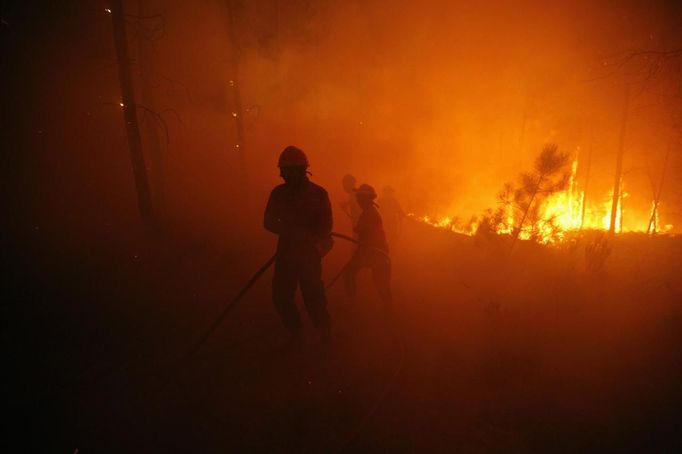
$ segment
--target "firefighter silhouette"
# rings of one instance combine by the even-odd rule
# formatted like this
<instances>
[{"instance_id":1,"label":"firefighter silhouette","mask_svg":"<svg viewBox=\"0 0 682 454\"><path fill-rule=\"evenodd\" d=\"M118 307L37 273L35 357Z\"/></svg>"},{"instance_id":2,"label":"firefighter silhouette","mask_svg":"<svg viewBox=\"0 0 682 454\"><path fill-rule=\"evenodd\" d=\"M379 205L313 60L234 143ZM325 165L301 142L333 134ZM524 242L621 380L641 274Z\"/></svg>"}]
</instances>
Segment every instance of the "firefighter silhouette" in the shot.
<instances>
[{"instance_id":1,"label":"firefighter silhouette","mask_svg":"<svg viewBox=\"0 0 682 454\"><path fill-rule=\"evenodd\" d=\"M352 301L357 300L357 291L356 278L359 271L364 268L370 268L374 284L384 304L390 305L392 301L392 295L390 286L391 268L388 245L383 228L381 216L374 201L377 196L372 186L363 183L355 192L358 204L362 210L358 219L355 230L360 244L354 253L345 270L344 275L345 290L348 298Z\"/></svg>"},{"instance_id":2,"label":"firefighter silhouette","mask_svg":"<svg viewBox=\"0 0 682 454\"><path fill-rule=\"evenodd\" d=\"M350 174L346 174L342 179L342 186L347 195L347 199L340 203L341 209L349 221L352 228L354 228L359 218L361 210L358 204L355 191L356 191L356 178Z\"/></svg>"},{"instance_id":3,"label":"firefighter silhouette","mask_svg":"<svg viewBox=\"0 0 682 454\"><path fill-rule=\"evenodd\" d=\"M332 248L332 213L327 190L309 180L307 170L309 165L307 157L303 151L293 146L289 146L283 150L279 158L278 166L284 182L273 189L270 195L264 215L264 228L279 236L272 287L273 302L285 326L295 338L300 338L302 330L302 322L295 303L296 288L300 286L305 308L325 341L329 339L330 323L324 286L321 277L321 259Z\"/></svg>"}]
</instances>

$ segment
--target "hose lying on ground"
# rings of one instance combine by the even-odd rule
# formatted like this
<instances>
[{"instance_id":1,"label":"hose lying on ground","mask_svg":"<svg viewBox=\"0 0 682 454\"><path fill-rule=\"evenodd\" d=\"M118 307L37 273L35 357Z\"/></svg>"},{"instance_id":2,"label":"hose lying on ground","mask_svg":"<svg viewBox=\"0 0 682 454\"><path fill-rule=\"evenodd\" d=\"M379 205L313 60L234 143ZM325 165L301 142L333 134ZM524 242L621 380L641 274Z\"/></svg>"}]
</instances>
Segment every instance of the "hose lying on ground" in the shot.
<instances>
[{"instance_id":1,"label":"hose lying on ground","mask_svg":"<svg viewBox=\"0 0 682 454\"><path fill-rule=\"evenodd\" d=\"M195 354L223 321L228 314L244 296L253 285L267 270L274 262L276 258L276 253L258 270L244 286L230 302L219 316L204 333L200 339L189 349L182 359L183 362ZM353 238L337 232L332 232L331 236L346 240L364 247L370 248L382 254L387 257L389 257L387 253L380 249L362 244ZM334 280L338 280L338 275Z\"/></svg>"},{"instance_id":2,"label":"hose lying on ground","mask_svg":"<svg viewBox=\"0 0 682 454\"><path fill-rule=\"evenodd\" d=\"M396 382L404 367L404 348L401 335L395 320L391 320L394 332L394 340L397 346L398 358L395 368L389 378L357 424L339 443L334 450L344 451L356 440L377 411L382 405ZM276 253L258 270L230 302L219 316L204 333L201 337L183 357L178 364L182 365L198 351L229 313L244 296L248 291L276 260ZM349 236L332 231L331 236L346 240L360 246L372 249L390 259L389 255L383 250L362 243ZM327 288L332 286L344 272L348 266L347 263Z\"/></svg>"},{"instance_id":3,"label":"hose lying on ground","mask_svg":"<svg viewBox=\"0 0 682 454\"><path fill-rule=\"evenodd\" d=\"M182 358L181 363L187 360L199 350L211 335L222 322L229 313L244 296L255 283L275 261L276 257L276 253L266 262L259 269L249 280L229 303L221 313L192 347L187 352Z\"/></svg>"},{"instance_id":4,"label":"hose lying on ground","mask_svg":"<svg viewBox=\"0 0 682 454\"><path fill-rule=\"evenodd\" d=\"M184 355L178 363L183 364L195 354L203 345L223 321L229 313L244 296L255 283L267 270L275 261L277 253L266 262L259 269L248 281L203 334ZM385 256L386 258L390 258L386 252L378 248L364 244L349 236L336 232L331 232L331 236L346 240L360 246L369 248ZM341 276L347 267L347 264L332 282L329 287Z\"/></svg>"}]
</instances>

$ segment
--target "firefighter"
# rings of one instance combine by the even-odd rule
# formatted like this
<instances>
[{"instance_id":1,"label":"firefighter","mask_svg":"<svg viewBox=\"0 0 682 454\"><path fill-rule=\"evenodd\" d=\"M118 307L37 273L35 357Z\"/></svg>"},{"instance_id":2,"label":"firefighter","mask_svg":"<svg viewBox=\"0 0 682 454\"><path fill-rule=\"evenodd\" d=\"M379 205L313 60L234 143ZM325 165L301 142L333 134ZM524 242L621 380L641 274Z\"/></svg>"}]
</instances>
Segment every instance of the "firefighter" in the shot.
<instances>
[{"instance_id":1,"label":"firefighter","mask_svg":"<svg viewBox=\"0 0 682 454\"><path fill-rule=\"evenodd\" d=\"M356 189L356 178L350 174L346 174L342 179L342 186L347 195L347 199L340 203L341 209L350 221L350 225L354 228L360 215L361 210L358 204L355 193Z\"/></svg>"},{"instance_id":2,"label":"firefighter","mask_svg":"<svg viewBox=\"0 0 682 454\"><path fill-rule=\"evenodd\" d=\"M384 304L390 306L392 302L392 297L390 285L391 266L388 246L383 228L381 216L374 201L377 195L373 187L367 184L363 184L356 191L356 199L362 211L361 212L355 230L360 244L346 267L344 274L344 281L346 294L351 301L355 301L357 297L356 277L358 272L363 268L370 268L372 273L372 279Z\"/></svg>"},{"instance_id":3,"label":"firefighter","mask_svg":"<svg viewBox=\"0 0 682 454\"><path fill-rule=\"evenodd\" d=\"M309 166L308 159L302 150L293 146L288 146L281 153L278 164L284 182L273 189L270 195L264 215L264 228L279 236L272 287L273 302L286 328L290 331L293 339L300 339L302 332L302 322L295 303L295 291L300 286L306 310L321 334L323 341L328 341L330 333L330 321L324 287L321 277L321 260L332 248L332 217L330 201L326 190L309 180L307 170Z\"/></svg>"}]
</instances>

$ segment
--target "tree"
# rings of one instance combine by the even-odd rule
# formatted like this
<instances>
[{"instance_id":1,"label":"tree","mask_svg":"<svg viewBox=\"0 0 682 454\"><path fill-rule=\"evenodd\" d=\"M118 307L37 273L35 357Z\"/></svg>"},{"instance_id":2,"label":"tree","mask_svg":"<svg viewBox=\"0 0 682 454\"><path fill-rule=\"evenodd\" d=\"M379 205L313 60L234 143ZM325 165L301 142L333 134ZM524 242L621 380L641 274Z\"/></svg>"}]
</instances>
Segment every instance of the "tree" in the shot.
<instances>
[{"instance_id":1,"label":"tree","mask_svg":"<svg viewBox=\"0 0 682 454\"><path fill-rule=\"evenodd\" d=\"M622 166L624 151L624 143L629 107L630 92L629 86L626 86L625 97L621 123L621 127L619 137L619 142L617 154L616 169L615 173L612 200L612 205L610 219L609 233L611 234L615 233L617 214L619 204L622 181ZM620 219L622 220L622 215Z\"/></svg>"},{"instance_id":2,"label":"tree","mask_svg":"<svg viewBox=\"0 0 682 454\"><path fill-rule=\"evenodd\" d=\"M151 196L156 217L163 223L166 212L165 163L162 155L163 145L168 146L168 135L167 126L164 120L155 108L157 104L151 79L153 70L152 63L152 46L154 41L164 36L165 26L165 20L163 15L150 13L148 0L138 0L138 15L132 23L137 42L137 62L139 70L139 101L138 105L142 110L142 132L143 144L148 150L149 175ZM162 128L166 139L163 144L160 128ZM150 25L143 22L150 22Z\"/></svg>"},{"instance_id":3,"label":"tree","mask_svg":"<svg viewBox=\"0 0 682 454\"><path fill-rule=\"evenodd\" d=\"M538 211L542 201L555 192L566 188L570 175L567 168L570 161L568 153L560 152L556 144L547 144L535 160L533 171L520 173L517 184L506 183L500 193L499 197L505 208L512 207L515 213L514 220L520 215L520 221L514 226L512 231L513 239L510 254L513 249L527 221L532 220L532 232L536 232L536 227L539 220Z\"/></svg>"},{"instance_id":4,"label":"tree","mask_svg":"<svg viewBox=\"0 0 682 454\"><path fill-rule=\"evenodd\" d=\"M135 182L138 205L143 222L147 228L155 228L157 224L152 204L146 165L143 155L133 85L131 73L122 0L110 0L110 10L112 18L113 33L119 72L119 79L121 90L121 106L123 111L134 178Z\"/></svg>"}]
</instances>

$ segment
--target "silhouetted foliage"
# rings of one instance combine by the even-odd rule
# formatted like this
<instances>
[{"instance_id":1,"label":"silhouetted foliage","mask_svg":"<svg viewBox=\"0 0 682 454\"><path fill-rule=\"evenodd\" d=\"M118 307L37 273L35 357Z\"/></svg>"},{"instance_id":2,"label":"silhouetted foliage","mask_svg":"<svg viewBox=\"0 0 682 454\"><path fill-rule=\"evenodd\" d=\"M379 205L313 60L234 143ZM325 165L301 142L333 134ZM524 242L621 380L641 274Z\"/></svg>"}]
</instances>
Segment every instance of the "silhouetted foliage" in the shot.
<instances>
[{"instance_id":1,"label":"silhouetted foliage","mask_svg":"<svg viewBox=\"0 0 682 454\"><path fill-rule=\"evenodd\" d=\"M546 144L535 160L533 170L520 173L516 182L506 182L498 194L500 205L496 211L484 213L479 229L483 234L487 231L506 231L511 232L515 241L523 231L527 231L529 239L537 240L539 233L538 225L542 223L544 235L560 231L553 219L541 219L539 214L543 202L551 195L566 188L569 182L570 174L568 167L570 160L568 153L561 152L556 144Z\"/></svg>"},{"instance_id":2,"label":"silhouetted foliage","mask_svg":"<svg viewBox=\"0 0 682 454\"><path fill-rule=\"evenodd\" d=\"M590 272L595 273L601 270L611 251L606 235L601 234L585 246L585 255L586 269Z\"/></svg>"}]
</instances>

